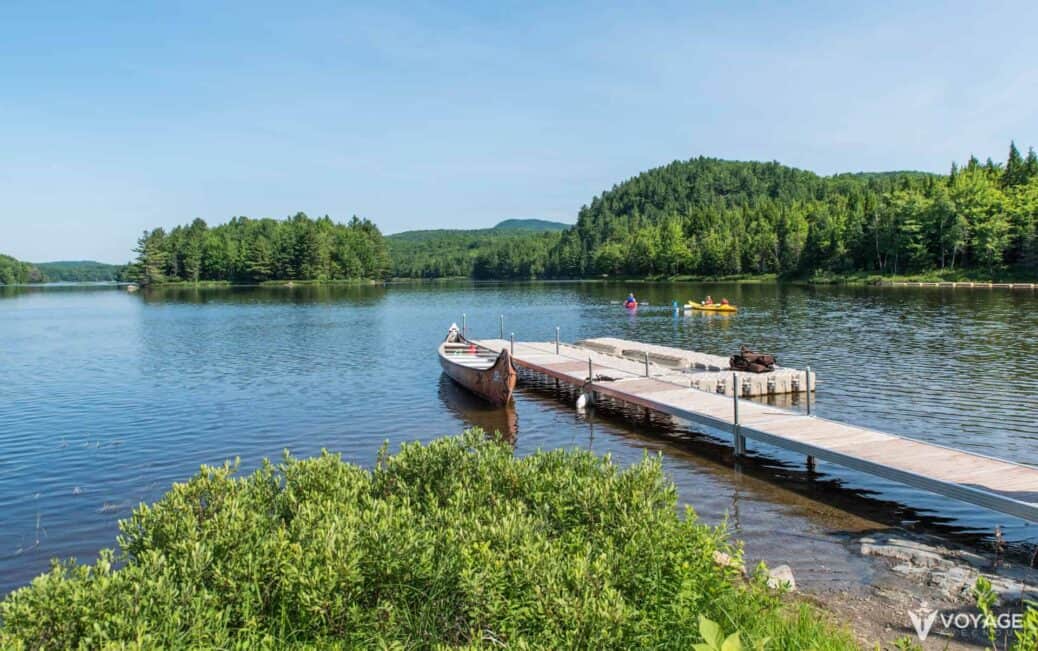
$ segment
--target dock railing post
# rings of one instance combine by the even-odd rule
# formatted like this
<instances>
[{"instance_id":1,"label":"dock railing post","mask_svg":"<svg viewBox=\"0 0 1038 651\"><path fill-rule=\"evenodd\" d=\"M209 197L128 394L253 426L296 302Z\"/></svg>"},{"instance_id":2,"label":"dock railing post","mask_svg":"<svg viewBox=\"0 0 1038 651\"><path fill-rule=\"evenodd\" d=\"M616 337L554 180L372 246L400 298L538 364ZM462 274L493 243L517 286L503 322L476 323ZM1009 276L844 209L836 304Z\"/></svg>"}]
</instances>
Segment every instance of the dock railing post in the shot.
<instances>
[{"instance_id":1,"label":"dock railing post","mask_svg":"<svg viewBox=\"0 0 1038 651\"><path fill-rule=\"evenodd\" d=\"M733 445L735 457L742 456L745 454L745 438L742 436L739 421L739 414L738 377L736 373L733 373Z\"/></svg>"},{"instance_id":2,"label":"dock railing post","mask_svg":"<svg viewBox=\"0 0 1038 651\"><path fill-rule=\"evenodd\" d=\"M592 382L593 380L593 374L592 359L589 355L588 360L588 382Z\"/></svg>"},{"instance_id":3,"label":"dock railing post","mask_svg":"<svg viewBox=\"0 0 1038 651\"><path fill-rule=\"evenodd\" d=\"M646 377L650 377L650 363L648 351L644 353L645 375Z\"/></svg>"},{"instance_id":4,"label":"dock railing post","mask_svg":"<svg viewBox=\"0 0 1038 651\"><path fill-rule=\"evenodd\" d=\"M806 380L806 414L809 415L811 414L811 369L809 365L805 370Z\"/></svg>"},{"instance_id":5,"label":"dock railing post","mask_svg":"<svg viewBox=\"0 0 1038 651\"><path fill-rule=\"evenodd\" d=\"M463 323L462 330L462 335L467 337L467 315L463 312L462 319Z\"/></svg>"},{"instance_id":6,"label":"dock railing post","mask_svg":"<svg viewBox=\"0 0 1038 651\"><path fill-rule=\"evenodd\" d=\"M556 326L555 331L555 347L556 355L560 355L560 327Z\"/></svg>"},{"instance_id":7,"label":"dock railing post","mask_svg":"<svg viewBox=\"0 0 1038 651\"><path fill-rule=\"evenodd\" d=\"M500 336L499 337L500 339L504 339L504 318L502 313L499 317L499 332Z\"/></svg>"},{"instance_id":8,"label":"dock railing post","mask_svg":"<svg viewBox=\"0 0 1038 651\"><path fill-rule=\"evenodd\" d=\"M513 357L514 356L515 344L515 333L513 332L511 333L510 334L510 353Z\"/></svg>"}]
</instances>

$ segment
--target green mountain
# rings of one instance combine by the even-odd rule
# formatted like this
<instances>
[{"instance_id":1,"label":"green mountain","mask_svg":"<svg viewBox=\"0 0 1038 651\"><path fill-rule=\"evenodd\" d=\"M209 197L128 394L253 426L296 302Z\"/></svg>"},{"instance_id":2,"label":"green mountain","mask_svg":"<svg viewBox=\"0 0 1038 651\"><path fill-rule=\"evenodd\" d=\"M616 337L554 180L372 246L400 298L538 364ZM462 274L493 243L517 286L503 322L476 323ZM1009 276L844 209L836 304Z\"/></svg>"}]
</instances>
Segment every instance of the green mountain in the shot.
<instances>
[{"instance_id":1,"label":"green mountain","mask_svg":"<svg viewBox=\"0 0 1038 651\"><path fill-rule=\"evenodd\" d=\"M509 219L500 222L492 228L494 230L501 231L505 230L516 231L543 232L548 231L563 231L571 227L571 224L538 219Z\"/></svg>"},{"instance_id":2,"label":"green mountain","mask_svg":"<svg viewBox=\"0 0 1038 651\"><path fill-rule=\"evenodd\" d=\"M544 265L550 249L555 246L562 231L571 227L565 224L537 219L509 219L501 222L491 228L478 229L428 230L407 231L387 236L386 240L392 263L392 276L400 278L432 278L455 277L496 278L531 278L546 275Z\"/></svg>"},{"instance_id":3,"label":"green mountain","mask_svg":"<svg viewBox=\"0 0 1038 651\"><path fill-rule=\"evenodd\" d=\"M101 282L118 280L124 265L116 265L86 260L80 261L57 261L34 264L45 276L48 282Z\"/></svg>"},{"instance_id":4,"label":"green mountain","mask_svg":"<svg viewBox=\"0 0 1038 651\"><path fill-rule=\"evenodd\" d=\"M534 232L543 222L527 220L505 222L490 230L407 232L388 238L395 276L426 277L461 276L492 278L636 276L641 277L688 275L715 276L770 273L792 276L856 272L894 274L973 271L987 276L1038 277L1038 158L1032 149L1025 158L1012 144L1005 165L974 159L944 175L916 171L862 172L825 176L773 162L743 162L701 157L653 168L611 187L580 209L575 226Z\"/></svg>"},{"instance_id":5,"label":"green mountain","mask_svg":"<svg viewBox=\"0 0 1038 651\"><path fill-rule=\"evenodd\" d=\"M578 277L597 275L723 275L749 273L804 275L861 271L886 274L912 273L939 270L978 269L987 274L1035 274L1038 270L1038 158L1031 149L1025 160L1012 145L1005 166L972 158L962 169L954 166L948 175L907 172L843 174L827 177L775 163L729 161L701 157L649 170L604 192L581 209L575 228L566 231L544 265L549 276Z\"/></svg>"}]
</instances>

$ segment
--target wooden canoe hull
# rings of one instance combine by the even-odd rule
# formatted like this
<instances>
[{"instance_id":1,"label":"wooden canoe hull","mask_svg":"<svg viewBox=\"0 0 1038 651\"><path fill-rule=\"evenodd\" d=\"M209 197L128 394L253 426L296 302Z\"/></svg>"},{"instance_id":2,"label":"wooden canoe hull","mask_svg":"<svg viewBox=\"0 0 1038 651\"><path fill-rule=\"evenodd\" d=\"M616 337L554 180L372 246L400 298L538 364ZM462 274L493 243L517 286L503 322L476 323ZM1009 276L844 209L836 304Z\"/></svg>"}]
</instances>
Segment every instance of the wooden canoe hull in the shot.
<instances>
[{"instance_id":1,"label":"wooden canoe hull","mask_svg":"<svg viewBox=\"0 0 1038 651\"><path fill-rule=\"evenodd\" d=\"M459 385L495 405L506 405L511 398L517 381L517 373L507 350L502 350L493 365L486 369L471 368L452 361L445 349L446 343L440 347L440 363L444 373Z\"/></svg>"}]
</instances>

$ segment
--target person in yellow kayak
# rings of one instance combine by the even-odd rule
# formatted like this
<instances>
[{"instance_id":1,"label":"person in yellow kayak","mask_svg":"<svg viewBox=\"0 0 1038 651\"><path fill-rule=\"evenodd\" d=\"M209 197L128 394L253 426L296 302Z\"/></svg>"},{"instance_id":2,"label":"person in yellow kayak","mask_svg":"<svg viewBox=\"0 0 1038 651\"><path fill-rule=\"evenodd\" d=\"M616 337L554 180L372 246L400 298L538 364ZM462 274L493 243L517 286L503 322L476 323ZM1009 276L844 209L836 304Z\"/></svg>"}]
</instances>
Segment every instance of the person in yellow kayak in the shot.
<instances>
[{"instance_id":1,"label":"person in yellow kayak","mask_svg":"<svg viewBox=\"0 0 1038 651\"><path fill-rule=\"evenodd\" d=\"M702 304L705 306L710 306L714 305L714 301L710 295L708 295L705 299Z\"/></svg>"},{"instance_id":2,"label":"person in yellow kayak","mask_svg":"<svg viewBox=\"0 0 1038 651\"><path fill-rule=\"evenodd\" d=\"M729 302L727 298L722 298L721 303L722 306L728 306L729 304Z\"/></svg>"}]
</instances>

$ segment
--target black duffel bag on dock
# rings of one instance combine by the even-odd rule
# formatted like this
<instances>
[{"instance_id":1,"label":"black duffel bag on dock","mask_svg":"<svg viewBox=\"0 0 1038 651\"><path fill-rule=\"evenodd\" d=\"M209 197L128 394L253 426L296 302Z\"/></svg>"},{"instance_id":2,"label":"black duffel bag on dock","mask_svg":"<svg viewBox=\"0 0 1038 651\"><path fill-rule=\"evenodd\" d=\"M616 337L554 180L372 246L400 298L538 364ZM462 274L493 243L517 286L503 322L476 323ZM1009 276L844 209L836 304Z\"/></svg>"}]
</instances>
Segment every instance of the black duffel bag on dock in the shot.
<instances>
[{"instance_id":1,"label":"black duffel bag on dock","mask_svg":"<svg viewBox=\"0 0 1038 651\"><path fill-rule=\"evenodd\" d=\"M760 354L750 350L746 346L742 346L739 354L733 355L730 359L730 366L731 370L759 373L769 372L774 370L775 362L774 356L769 354Z\"/></svg>"}]
</instances>

